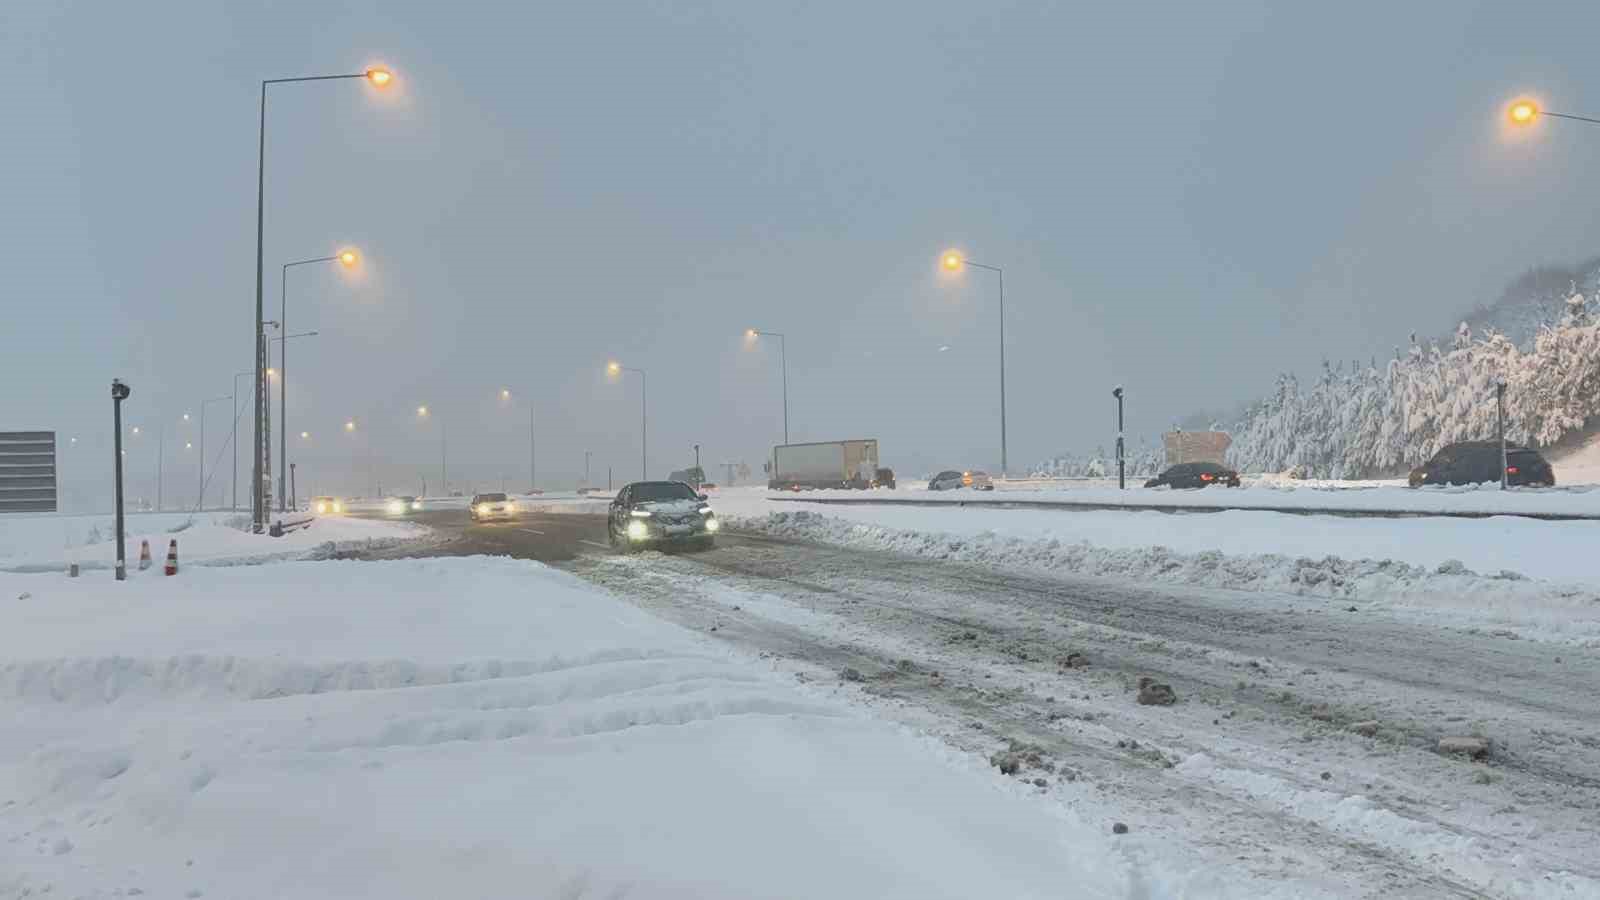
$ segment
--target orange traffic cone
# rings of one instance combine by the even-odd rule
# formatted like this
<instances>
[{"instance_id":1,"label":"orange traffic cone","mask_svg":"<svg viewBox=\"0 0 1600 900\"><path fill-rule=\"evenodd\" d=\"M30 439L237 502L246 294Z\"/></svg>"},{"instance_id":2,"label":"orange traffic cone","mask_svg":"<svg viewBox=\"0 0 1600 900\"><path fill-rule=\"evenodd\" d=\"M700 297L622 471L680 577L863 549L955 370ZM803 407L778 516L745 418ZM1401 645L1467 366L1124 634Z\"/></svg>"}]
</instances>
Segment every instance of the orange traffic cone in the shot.
<instances>
[{"instance_id":1,"label":"orange traffic cone","mask_svg":"<svg viewBox=\"0 0 1600 900\"><path fill-rule=\"evenodd\" d=\"M152 562L148 540L141 540L141 548L138 566L138 570L145 570L151 567Z\"/></svg>"},{"instance_id":2,"label":"orange traffic cone","mask_svg":"<svg viewBox=\"0 0 1600 900\"><path fill-rule=\"evenodd\" d=\"M169 550L165 566L165 575L170 576L176 575L178 571L177 548L176 539L172 539L169 546Z\"/></svg>"}]
</instances>

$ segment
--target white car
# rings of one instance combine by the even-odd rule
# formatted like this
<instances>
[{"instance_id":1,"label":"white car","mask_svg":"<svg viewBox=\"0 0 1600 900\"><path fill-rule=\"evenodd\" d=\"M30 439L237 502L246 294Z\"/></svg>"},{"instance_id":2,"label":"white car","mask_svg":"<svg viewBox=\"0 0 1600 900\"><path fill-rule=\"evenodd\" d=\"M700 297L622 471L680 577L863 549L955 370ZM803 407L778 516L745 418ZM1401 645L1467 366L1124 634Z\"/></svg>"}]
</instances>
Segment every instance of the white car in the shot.
<instances>
[{"instance_id":1,"label":"white car","mask_svg":"<svg viewBox=\"0 0 1600 900\"><path fill-rule=\"evenodd\" d=\"M505 493L495 492L474 495L469 506L470 519L474 522L483 522L496 519L509 520L517 518L517 508L515 502L509 499Z\"/></svg>"},{"instance_id":2,"label":"white car","mask_svg":"<svg viewBox=\"0 0 1600 900\"><path fill-rule=\"evenodd\" d=\"M951 490L963 488L991 491L995 489L991 476L981 470L963 471L948 470L940 473L929 481L928 490L933 491Z\"/></svg>"}]
</instances>

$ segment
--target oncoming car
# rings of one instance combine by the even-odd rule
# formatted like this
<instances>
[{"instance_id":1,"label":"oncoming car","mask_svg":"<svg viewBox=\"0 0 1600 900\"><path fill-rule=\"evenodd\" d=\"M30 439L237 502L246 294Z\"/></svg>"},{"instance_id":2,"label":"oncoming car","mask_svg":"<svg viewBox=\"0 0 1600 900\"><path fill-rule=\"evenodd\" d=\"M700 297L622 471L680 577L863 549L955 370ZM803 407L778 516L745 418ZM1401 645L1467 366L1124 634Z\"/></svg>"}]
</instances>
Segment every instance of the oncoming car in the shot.
<instances>
[{"instance_id":1,"label":"oncoming car","mask_svg":"<svg viewBox=\"0 0 1600 900\"><path fill-rule=\"evenodd\" d=\"M470 519L475 522L482 522L496 519L509 520L517 518L517 509L515 503L509 499L505 493L491 493L477 494L472 497L469 509Z\"/></svg>"},{"instance_id":2,"label":"oncoming car","mask_svg":"<svg viewBox=\"0 0 1600 900\"><path fill-rule=\"evenodd\" d=\"M721 526L704 496L683 482L667 481L633 482L624 487L610 505L607 526L609 543L616 548L632 548L653 545L688 545L710 549Z\"/></svg>"},{"instance_id":3,"label":"oncoming car","mask_svg":"<svg viewBox=\"0 0 1600 900\"><path fill-rule=\"evenodd\" d=\"M344 511L344 505L342 501L332 496L317 496L310 501L309 510L318 515L342 515Z\"/></svg>"},{"instance_id":4,"label":"oncoming car","mask_svg":"<svg viewBox=\"0 0 1600 900\"><path fill-rule=\"evenodd\" d=\"M385 507L387 512L392 515L399 515L422 510L422 502L415 496L397 496L389 499Z\"/></svg>"}]
</instances>

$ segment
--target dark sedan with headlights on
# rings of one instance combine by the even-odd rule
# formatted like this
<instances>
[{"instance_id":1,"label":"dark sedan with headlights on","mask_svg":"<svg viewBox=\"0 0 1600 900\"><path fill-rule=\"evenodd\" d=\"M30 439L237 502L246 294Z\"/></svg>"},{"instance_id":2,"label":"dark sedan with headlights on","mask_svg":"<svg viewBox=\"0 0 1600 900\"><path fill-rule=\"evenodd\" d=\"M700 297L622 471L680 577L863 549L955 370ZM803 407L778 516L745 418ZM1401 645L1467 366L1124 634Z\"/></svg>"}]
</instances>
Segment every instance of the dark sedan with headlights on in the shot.
<instances>
[{"instance_id":1,"label":"dark sedan with headlights on","mask_svg":"<svg viewBox=\"0 0 1600 900\"><path fill-rule=\"evenodd\" d=\"M628 550L652 546L686 546L708 549L712 547L720 525L705 496L683 482L671 481L643 481L626 485L609 506L607 529L611 547Z\"/></svg>"}]
</instances>

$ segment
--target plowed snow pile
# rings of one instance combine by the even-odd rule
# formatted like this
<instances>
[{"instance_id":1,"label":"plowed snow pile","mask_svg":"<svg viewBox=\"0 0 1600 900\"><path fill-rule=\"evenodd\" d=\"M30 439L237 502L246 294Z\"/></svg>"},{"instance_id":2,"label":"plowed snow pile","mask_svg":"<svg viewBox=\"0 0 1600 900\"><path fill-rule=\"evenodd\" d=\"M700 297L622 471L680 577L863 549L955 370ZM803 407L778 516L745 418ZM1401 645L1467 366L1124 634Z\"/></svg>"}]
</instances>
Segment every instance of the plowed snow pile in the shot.
<instances>
[{"instance_id":1,"label":"plowed snow pile","mask_svg":"<svg viewBox=\"0 0 1600 900\"><path fill-rule=\"evenodd\" d=\"M187 570L174 579L147 573L119 586L105 573L72 581L58 574L0 576L0 896L304 898L388 897L1105 897L1150 896L1161 880L1136 871L1111 838L1026 797L1027 788L927 739L867 719L816 689L800 689L767 669L554 570L522 560L467 558L371 563L323 561Z\"/></svg>"}]
</instances>

